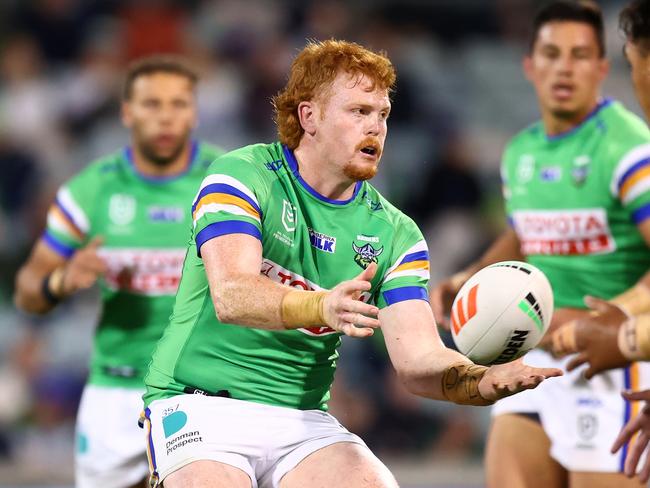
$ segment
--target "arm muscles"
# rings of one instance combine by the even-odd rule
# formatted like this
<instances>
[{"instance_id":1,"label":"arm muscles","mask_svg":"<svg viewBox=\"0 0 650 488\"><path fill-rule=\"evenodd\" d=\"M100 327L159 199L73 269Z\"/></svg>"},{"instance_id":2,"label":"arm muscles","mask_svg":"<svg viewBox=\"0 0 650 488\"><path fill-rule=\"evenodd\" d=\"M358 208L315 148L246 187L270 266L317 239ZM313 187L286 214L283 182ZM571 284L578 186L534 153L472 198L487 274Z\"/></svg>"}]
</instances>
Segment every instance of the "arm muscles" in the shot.
<instances>
[{"instance_id":1,"label":"arm muscles","mask_svg":"<svg viewBox=\"0 0 650 488\"><path fill-rule=\"evenodd\" d=\"M634 286L610 300L610 302L615 304L628 315L634 315L640 313L650 312L650 270L648 270L638 281ZM650 248L650 219L646 219L637 226L637 227L645 242Z\"/></svg>"},{"instance_id":2,"label":"arm muscles","mask_svg":"<svg viewBox=\"0 0 650 488\"><path fill-rule=\"evenodd\" d=\"M281 303L284 296L290 289L274 282L260 274L262 259L262 247L259 240L246 234L229 234L209 240L201 246L201 253L205 268L216 313L220 320L224 322L269 329L284 329L281 314Z\"/></svg>"},{"instance_id":3,"label":"arm muscles","mask_svg":"<svg viewBox=\"0 0 650 488\"><path fill-rule=\"evenodd\" d=\"M515 260L524 261L525 257L521 252L519 238L514 230L509 226L486 251L477 263L475 271L491 264L502 261L509 260Z\"/></svg>"},{"instance_id":4,"label":"arm muscles","mask_svg":"<svg viewBox=\"0 0 650 488\"><path fill-rule=\"evenodd\" d=\"M441 384L444 372L451 364L460 363L472 364L469 360L457 352L446 347L440 339L431 309L428 303L422 300L408 300L388 306L380 311L379 317L386 344L393 366L409 391L417 395L435 399L444 400Z\"/></svg>"}]
</instances>

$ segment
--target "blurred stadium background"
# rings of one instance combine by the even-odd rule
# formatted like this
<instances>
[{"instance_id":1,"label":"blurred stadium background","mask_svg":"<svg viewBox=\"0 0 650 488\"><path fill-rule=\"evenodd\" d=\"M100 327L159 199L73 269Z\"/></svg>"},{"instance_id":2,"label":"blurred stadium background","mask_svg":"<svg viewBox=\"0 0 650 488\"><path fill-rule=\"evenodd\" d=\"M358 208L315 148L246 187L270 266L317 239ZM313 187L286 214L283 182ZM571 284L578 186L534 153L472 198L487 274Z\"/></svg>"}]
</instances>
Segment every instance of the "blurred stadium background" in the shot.
<instances>
[{"instance_id":1,"label":"blurred stadium background","mask_svg":"<svg viewBox=\"0 0 650 488\"><path fill-rule=\"evenodd\" d=\"M66 303L45 320L26 316L16 312L11 302L15 272L43 227L46 209L58 185L91 160L126 144L129 136L119 123L119 89L124 66L132 58L156 52L186 53L201 71L199 136L230 149L253 142L275 140L270 98L283 84L290 60L307 38L344 38L387 51L399 74L385 155L375 184L424 228L432 261L432 283L474 258L503 226L498 173L500 153L507 139L538 117L534 93L522 75L520 65L536 0L313 0L1 0L0 9L0 486L72 486L74 414L83 384L98 300L93 291ZM460 486L475 488L483 485L481 458L488 417L488 409L464 408L417 399L404 392L393 376L381 341L345 341L331 405L334 413L353 431L360 434L393 470L405 488ZM603 1L612 69L604 92L641 113L632 93L616 17L625 1Z\"/></svg>"}]
</instances>

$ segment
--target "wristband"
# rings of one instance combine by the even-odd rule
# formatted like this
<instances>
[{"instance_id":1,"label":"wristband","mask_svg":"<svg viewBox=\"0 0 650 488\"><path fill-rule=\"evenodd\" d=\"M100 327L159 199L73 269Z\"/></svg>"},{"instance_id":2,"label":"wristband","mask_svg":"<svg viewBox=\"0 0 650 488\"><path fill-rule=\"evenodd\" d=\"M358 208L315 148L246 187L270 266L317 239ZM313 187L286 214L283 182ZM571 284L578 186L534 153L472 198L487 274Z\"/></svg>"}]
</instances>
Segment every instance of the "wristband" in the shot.
<instances>
[{"instance_id":1,"label":"wristband","mask_svg":"<svg viewBox=\"0 0 650 488\"><path fill-rule=\"evenodd\" d=\"M63 283L65 272L65 266L59 266L43 278L41 286L41 292L44 298L52 305L58 304L63 298Z\"/></svg>"},{"instance_id":2,"label":"wristband","mask_svg":"<svg viewBox=\"0 0 650 488\"><path fill-rule=\"evenodd\" d=\"M317 291L292 290L284 295L281 304L281 313L282 321L286 329L293 329L305 327L326 325L323 312L324 300L329 292L323 291Z\"/></svg>"},{"instance_id":3,"label":"wristband","mask_svg":"<svg viewBox=\"0 0 650 488\"><path fill-rule=\"evenodd\" d=\"M47 274L42 280L41 285L41 294L50 305L57 305L61 299L53 294L50 289L49 283L51 274Z\"/></svg>"},{"instance_id":4,"label":"wristband","mask_svg":"<svg viewBox=\"0 0 650 488\"><path fill-rule=\"evenodd\" d=\"M442 391L445 399L455 403L465 405L484 406L491 405L493 402L486 399L481 396L478 389L478 384L489 368L470 363L461 362L452 365L447 368L443 374L442 381Z\"/></svg>"},{"instance_id":5,"label":"wristband","mask_svg":"<svg viewBox=\"0 0 650 488\"><path fill-rule=\"evenodd\" d=\"M568 354L578 352L576 337L576 326L577 320L573 320L564 324L551 334L552 346L552 353L557 357L561 357Z\"/></svg>"},{"instance_id":6,"label":"wristband","mask_svg":"<svg viewBox=\"0 0 650 488\"><path fill-rule=\"evenodd\" d=\"M632 318L623 323L619 329L618 336L618 345L622 355L627 359L632 361L645 360L650 360L650 314L644 314Z\"/></svg>"},{"instance_id":7,"label":"wristband","mask_svg":"<svg viewBox=\"0 0 650 488\"><path fill-rule=\"evenodd\" d=\"M650 312L650 288L641 283L637 283L636 285L623 293L610 300L611 303L617 306L629 317L642 313Z\"/></svg>"}]
</instances>

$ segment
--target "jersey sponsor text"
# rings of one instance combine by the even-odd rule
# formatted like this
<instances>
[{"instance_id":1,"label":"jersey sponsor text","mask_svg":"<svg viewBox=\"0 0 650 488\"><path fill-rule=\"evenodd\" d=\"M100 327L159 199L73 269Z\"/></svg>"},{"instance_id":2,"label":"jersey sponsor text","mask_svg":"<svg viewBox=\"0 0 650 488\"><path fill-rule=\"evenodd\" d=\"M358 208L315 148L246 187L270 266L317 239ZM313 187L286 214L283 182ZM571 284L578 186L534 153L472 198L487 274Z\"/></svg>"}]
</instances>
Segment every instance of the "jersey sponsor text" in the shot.
<instances>
[{"instance_id":1,"label":"jersey sponsor text","mask_svg":"<svg viewBox=\"0 0 650 488\"><path fill-rule=\"evenodd\" d=\"M527 255L535 254L554 255L583 255L612 252L617 248L612 236L605 210L601 208L589 208L591 209L561 210L536 210L514 211L513 218L515 229L520 239L523 253Z\"/></svg>"}]
</instances>

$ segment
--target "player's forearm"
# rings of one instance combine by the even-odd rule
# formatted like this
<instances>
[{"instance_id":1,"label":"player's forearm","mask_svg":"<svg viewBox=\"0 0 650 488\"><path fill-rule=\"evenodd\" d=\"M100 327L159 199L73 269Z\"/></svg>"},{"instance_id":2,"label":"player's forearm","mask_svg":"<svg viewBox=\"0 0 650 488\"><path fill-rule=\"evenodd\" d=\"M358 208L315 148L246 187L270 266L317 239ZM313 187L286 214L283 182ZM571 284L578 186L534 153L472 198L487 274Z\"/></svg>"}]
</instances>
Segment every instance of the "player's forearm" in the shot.
<instances>
[{"instance_id":1,"label":"player's forearm","mask_svg":"<svg viewBox=\"0 0 650 488\"><path fill-rule=\"evenodd\" d=\"M323 313L323 302L326 292L305 291L292 289L275 283L263 276L238 275L221 280L212 287L212 296L218 318L223 322L258 328L273 330L282 330L319 325L326 325Z\"/></svg>"},{"instance_id":2,"label":"player's forearm","mask_svg":"<svg viewBox=\"0 0 650 488\"><path fill-rule=\"evenodd\" d=\"M615 304L629 316L650 312L650 271L649 271L639 279L639 281L632 287L609 301Z\"/></svg>"},{"instance_id":3,"label":"player's forearm","mask_svg":"<svg viewBox=\"0 0 650 488\"><path fill-rule=\"evenodd\" d=\"M503 261L515 260L524 261L525 257L521 252L519 239L513 229L508 228L484 253L478 260L472 263L464 269L453 275L451 279L454 284L455 288L459 288L470 277L481 269L492 264Z\"/></svg>"},{"instance_id":4,"label":"player's forearm","mask_svg":"<svg viewBox=\"0 0 650 488\"><path fill-rule=\"evenodd\" d=\"M438 400L447 400L443 387L442 381L446 370L451 364L464 363L471 365L471 361L456 351L445 347L427 353L425 356L400 365L394 364L399 377L409 392L418 396Z\"/></svg>"},{"instance_id":5,"label":"player's forearm","mask_svg":"<svg viewBox=\"0 0 650 488\"><path fill-rule=\"evenodd\" d=\"M47 275L43 273L39 273L31 269L26 265L18 272L15 283L14 303L17 308L28 313L41 314L45 314L55 307L56 301L52 299L48 300L43 293L44 281Z\"/></svg>"},{"instance_id":6,"label":"player's forearm","mask_svg":"<svg viewBox=\"0 0 650 488\"><path fill-rule=\"evenodd\" d=\"M278 330L283 329L281 313L281 303L284 296L290 289L275 283L263 276L238 275L229 277L212 287L212 298L217 316L221 322L253 327Z\"/></svg>"},{"instance_id":7,"label":"player's forearm","mask_svg":"<svg viewBox=\"0 0 650 488\"><path fill-rule=\"evenodd\" d=\"M473 264L473 273L484 267L501 261L512 260L524 261L525 257L522 253L519 239L514 229L508 228L485 252L478 261Z\"/></svg>"},{"instance_id":8,"label":"player's forearm","mask_svg":"<svg viewBox=\"0 0 650 488\"><path fill-rule=\"evenodd\" d=\"M631 361L646 361L650 360L650 314L645 314L638 315L627 321L618 329L618 346L621 353L625 358Z\"/></svg>"}]
</instances>

